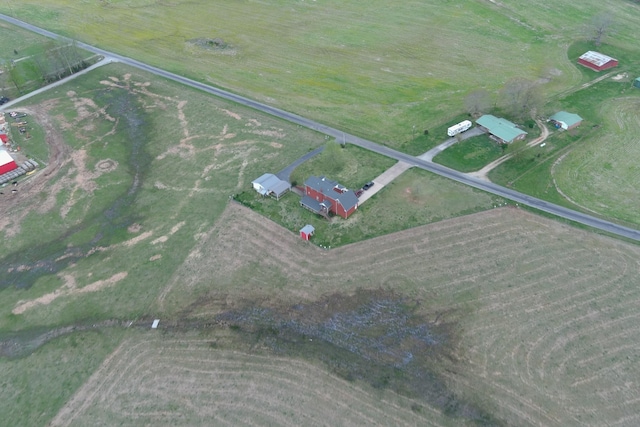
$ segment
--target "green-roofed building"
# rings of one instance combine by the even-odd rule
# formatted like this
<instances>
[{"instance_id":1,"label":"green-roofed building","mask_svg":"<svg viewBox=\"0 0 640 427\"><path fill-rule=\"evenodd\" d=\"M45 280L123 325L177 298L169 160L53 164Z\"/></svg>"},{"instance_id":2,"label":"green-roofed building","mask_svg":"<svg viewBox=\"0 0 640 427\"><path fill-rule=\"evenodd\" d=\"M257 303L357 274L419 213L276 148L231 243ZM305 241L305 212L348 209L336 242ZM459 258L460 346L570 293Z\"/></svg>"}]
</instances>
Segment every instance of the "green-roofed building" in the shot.
<instances>
[{"instance_id":1,"label":"green-roofed building","mask_svg":"<svg viewBox=\"0 0 640 427\"><path fill-rule=\"evenodd\" d=\"M640 88L640 77L639 77L634 80L633 86L637 88Z\"/></svg>"},{"instance_id":2,"label":"green-roofed building","mask_svg":"<svg viewBox=\"0 0 640 427\"><path fill-rule=\"evenodd\" d=\"M475 121L477 124L491 135L491 137L501 143L509 144L515 141L524 139L528 133L518 128L514 123L513 123L505 119L496 117L492 115L484 115Z\"/></svg>"},{"instance_id":3,"label":"green-roofed building","mask_svg":"<svg viewBox=\"0 0 640 427\"><path fill-rule=\"evenodd\" d=\"M559 129L568 130L572 129L580 125L583 120L580 116L576 114L563 111L560 111L550 117L549 120L551 122Z\"/></svg>"}]
</instances>

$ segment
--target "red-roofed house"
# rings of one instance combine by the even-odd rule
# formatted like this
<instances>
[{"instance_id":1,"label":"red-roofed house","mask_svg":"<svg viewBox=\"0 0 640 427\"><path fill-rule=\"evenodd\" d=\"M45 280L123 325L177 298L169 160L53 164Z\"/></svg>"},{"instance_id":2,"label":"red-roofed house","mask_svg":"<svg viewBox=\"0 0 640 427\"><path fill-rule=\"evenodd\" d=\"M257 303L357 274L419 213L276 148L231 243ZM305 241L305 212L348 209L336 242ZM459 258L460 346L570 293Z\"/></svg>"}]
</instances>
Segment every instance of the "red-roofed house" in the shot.
<instances>
[{"instance_id":1,"label":"red-roofed house","mask_svg":"<svg viewBox=\"0 0 640 427\"><path fill-rule=\"evenodd\" d=\"M593 51L588 51L579 57L578 62L580 64L596 71L600 71L614 67L618 65L618 60L615 59L601 53Z\"/></svg>"},{"instance_id":2,"label":"red-roofed house","mask_svg":"<svg viewBox=\"0 0 640 427\"><path fill-rule=\"evenodd\" d=\"M9 154L6 150L0 150L0 175L11 171L18 168L18 166L14 160Z\"/></svg>"}]
</instances>

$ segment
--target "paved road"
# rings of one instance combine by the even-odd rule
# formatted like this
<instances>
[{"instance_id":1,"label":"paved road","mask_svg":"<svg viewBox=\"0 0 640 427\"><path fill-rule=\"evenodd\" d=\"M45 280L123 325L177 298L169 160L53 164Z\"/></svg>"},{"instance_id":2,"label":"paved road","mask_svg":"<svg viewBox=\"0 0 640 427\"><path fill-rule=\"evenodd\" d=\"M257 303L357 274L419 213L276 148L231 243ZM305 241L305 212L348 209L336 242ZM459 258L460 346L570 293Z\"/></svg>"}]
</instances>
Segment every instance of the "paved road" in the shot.
<instances>
[{"instance_id":1,"label":"paved road","mask_svg":"<svg viewBox=\"0 0 640 427\"><path fill-rule=\"evenodd\" d=\"M323 151L324 146L320 146L299 158L283 169L276 174L277 177L290 183L290 176L293 171L299 166L306 161L310 159Z\"/></svg>"},{"instance_id":2,"label":"paved road","mask_svg":"<svg viewBox=\"0 0 640 427\"><path fill-rule=\"evenodd\" d=\"M322 133L380 154L409 164L464 184L511 200L517 203L524 205L619 236L634 240L640 241L640 230L629 228L532 197L490 182L483 181L446 167L403 153L373 142L344 132L292 113L189 79L143 63L139 61L94 47L80 42L76 42L77 46L103 56L198 89L211 94L263 112ZM50 38L65 40L69 39L18 20L5 15L0 14L2 20Z\"/></svg>"}]
</instances>

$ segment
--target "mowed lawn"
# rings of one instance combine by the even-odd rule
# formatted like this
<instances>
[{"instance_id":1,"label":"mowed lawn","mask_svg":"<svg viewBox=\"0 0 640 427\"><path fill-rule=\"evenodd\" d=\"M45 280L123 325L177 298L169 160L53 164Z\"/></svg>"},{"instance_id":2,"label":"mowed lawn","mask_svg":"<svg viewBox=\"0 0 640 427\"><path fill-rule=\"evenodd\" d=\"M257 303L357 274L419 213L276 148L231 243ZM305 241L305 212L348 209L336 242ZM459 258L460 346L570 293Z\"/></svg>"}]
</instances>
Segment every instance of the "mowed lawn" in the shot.
<instances>
[{"instance_id":1,"label":"mowed lawn","mask_svg":"<svg viewBox=\"0 0 640 427\"><path fill-rule=\"evenodd\" d=\"M553 176L559 190L578 205L598 213L635 224L640 224L640 191L637 186L640 179L640 167L637 162L640 157L640 146L638 138L640 134L640 92L637 96L630 96L610 99L602 103L599 109L599 114L606 131L579 143L557 164L553 171Z\"/></svg>"},{"instance_id":2,"label":"mowed lawn","mask_svg":"<svg viewBox=\"0 0 640 427\"><path fill-rule=\"evenodd\" d=\"M40 1L24 0L0 5L0 11L60 33L251 97L398 148L415 136L414 126L420 133L457 117L463 109L463 97L472 90L483 88L494 94L510 79L517 77L546 81L543 90L551 95L581 81L582 75L567 58L566 47L581 35L585 23L599 12L611 10L618 22L615 42L630 45L635 29L640 26L640 17L626 11L615 1L556 2L552 5L539 1L527 2L526 6L512 2L506 5L476 0L444 4L438 1L414 2L392 2L375 0L364 5L357 1L299 2L294 4L278 2L195 1L163 3L143 1L111 2ZM224 42L224 48L201 48L194 40L217 38Z\"/></svg>"},{"instance_id":3,"label":"mowed lawn","mask_svg":"<svg viewBox=\"0 0 640 427\"><path fill-rule=\"evenodd\" d=\"M420 169L409 169L396 178L363 204L346 220L336 216L330 221L301 207L300 196L292 192L279 200L261 197L253 191L247 191L237 197L240 202L279 224L295 235L306 224L314 225L315 233L311 240L312 244L330 248L348 244L422 225L497 207L506 204L506 200L455 182ZM348 184L350 174L348 168L343 175L328 177ZM300 166L320 176L320 169L312 164ZM377 175L364 176L367 181L375 178ZM357 170L360 165L356 165L352 170ZM372 169L364 167L366 172ZM361 180L352 182L365 183ZM348 188L360 188L355 186Z\"/></svg>"}]
</instances>

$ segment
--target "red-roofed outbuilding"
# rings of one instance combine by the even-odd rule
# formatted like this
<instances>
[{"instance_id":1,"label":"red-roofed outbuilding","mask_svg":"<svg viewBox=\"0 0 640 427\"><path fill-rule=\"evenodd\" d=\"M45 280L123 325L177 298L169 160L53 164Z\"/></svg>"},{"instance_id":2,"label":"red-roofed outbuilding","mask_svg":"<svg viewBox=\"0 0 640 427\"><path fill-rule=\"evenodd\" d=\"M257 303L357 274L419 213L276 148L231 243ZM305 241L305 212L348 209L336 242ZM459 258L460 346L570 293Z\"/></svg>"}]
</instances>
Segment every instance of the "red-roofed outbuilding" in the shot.
<instances>
[{"instance_id":1,"label":"red-roofed outbuilding","mask_svg":"<svg viewBox=\"0 0 640 427\"><path fill-rule=\"evenodd\" d=\"M18 168L18 166L14 160L9 154L6 150L0 150L0 175L11 171Z\"/></svg>"},{"instance_id":2,"label":"red-roofed outbuilding","mask_svg":"<svg viewBox=\"0 0 640 427\"><path fill-rule=\"evenodd\" d=\"M612 68L618 65L618 60L598 52L592 51L588 51L579 57L578 62L580 64L596 71L600 71Z\"/></svg>"}]
</instances>

